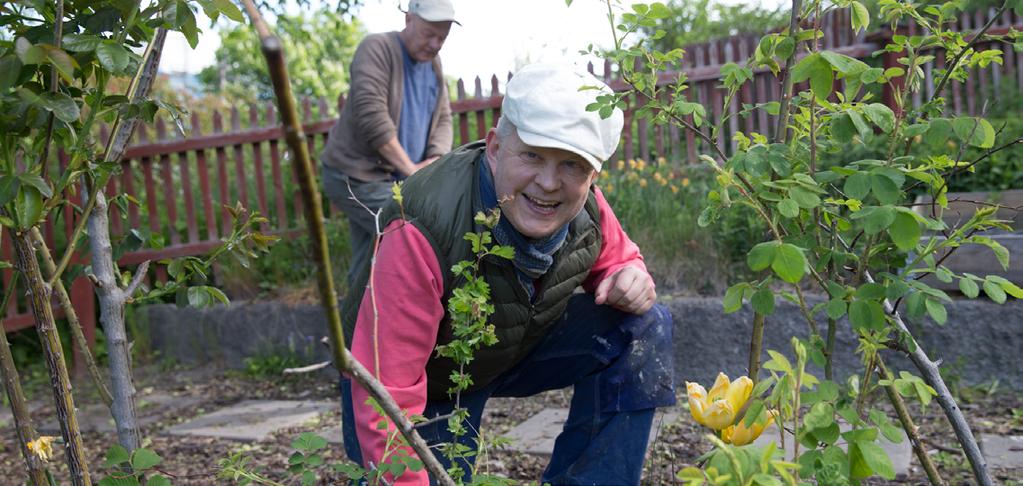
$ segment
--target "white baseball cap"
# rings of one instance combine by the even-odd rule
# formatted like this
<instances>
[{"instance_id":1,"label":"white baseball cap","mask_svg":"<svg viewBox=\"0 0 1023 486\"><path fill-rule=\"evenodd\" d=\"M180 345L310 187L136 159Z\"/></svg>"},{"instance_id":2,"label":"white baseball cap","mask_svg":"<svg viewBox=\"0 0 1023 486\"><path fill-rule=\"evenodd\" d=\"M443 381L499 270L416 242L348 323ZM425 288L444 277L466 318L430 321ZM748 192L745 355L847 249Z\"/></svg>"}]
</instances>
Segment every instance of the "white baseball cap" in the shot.
<instances>
[{"instance_id":1,"label":"white baseball cap","mask_svg":"<svg viewBox=\"0 0 1023 486\"><path fill-rule=\"evenodd\" d=\"M417 16L429 22L435 22L450 21L455 23L461 25L454 17L455 14L453 6L450 0L409 0L408 12Z\"/></svg>"},{"instance_id":2,"label":"white baseball cap","mask_svg":"<svg viewBox=\"0 0 1023 486\"><path fill-rule=\"evenodd\" d=\"M604 119L595 111L587 111L586 106L595 102L598 95L613 92L606 84L589 73L570 66L551 64L531 64L520 69L507 84L506 93L502 105L502 115L516 127L519 138L530 146L562 149L578 154L590 163L596 171L600 171L603 163L613 155L618 145L624 123L624 114L616 107L609 118ZM579 89L585 86L598 89Z\"/></svg>"}]
</instances>

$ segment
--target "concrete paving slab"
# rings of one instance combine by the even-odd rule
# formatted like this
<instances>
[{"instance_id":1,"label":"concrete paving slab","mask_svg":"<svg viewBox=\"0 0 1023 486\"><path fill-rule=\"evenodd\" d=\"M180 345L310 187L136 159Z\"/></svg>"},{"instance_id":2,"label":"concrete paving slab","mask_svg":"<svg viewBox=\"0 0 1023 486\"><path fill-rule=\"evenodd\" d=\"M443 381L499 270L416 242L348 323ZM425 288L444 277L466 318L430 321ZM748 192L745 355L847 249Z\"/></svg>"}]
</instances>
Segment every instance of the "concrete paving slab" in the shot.
<instances>
[{"instance_id":1,"label":"concrete paving slab","mask_svg":"<svg viewBox=\"0 0 1023 486\"><path fill-rule=\"evenodd\" d=\"M314 433L324 438L331 444L343 444L341 425L339 423L335 423L318 430Z\"/></svg>"},{"instance_id":2,"label":"concrete paving slab","mask_svg":"<svg viewBox=\"0 0 1023 486\"><path fill-rule=\"evenodd\" d=\"M179 396L160 393L140 396L136 401L139 425L143 427L154 423L170 412L190 407L200 402L199 398L188 396ZM116 429L110 410L104 404L92 404L78 409L78 419L81 430L104 433L114 433ZM60 431L58 422L53 418L43 423L39 430L46 434L59 435Z\"/></svg>"},{"instance_id":3,"label":"concrete paving slab","mask_svg":"<svg viewBox=\"0 0 1023 486\"><path fill-rule=\"evenodd\" d=\"M546 408L515 427L503 436L512 440L509 450L544 456L551 456L556 438L561 432L568 415L568 409L562 408ZM650 443L655 440L660 429L678 419L678 411L659 412L655 415L650 437Z\"/></svg>"},{"instance_id":4,"label":"concrete paving slab","mask_svg":"<svg viewBox=\"0 0 1023 486\"><path fill-rule=\"evenodd\" d=\"M993 468L1016 469L1023 469L1023 436L1002 436L990 434L981 434L980 439L980 446L987 461L989 466Z\"/></svg>"},{"instance_id":5,"label":"concrete paving slab","mask_svg":"<svg viewBox=\"0 0 1023 486\"><path fill-rule=\"evenodd\" d=\"M234 405L196 418L188 422L169 428L166 432L173 435L190 435L222 438L245 441L258 441L264 439L277 430L298 426L316 418L322 413L337 409L340 405L335 401L288 401L266 400L245 400Z\"/></svg>"},{"instance_id":6,"label":"concrete paving slab","mask_svg":"<svg viewBox=\"0 0 1023 486\"><path fill-rule=\"evenodd\" d=\"M912 446L903 434L903 440L899 443L892 443L881 435L879 444L890 458L897 476L907 476L910 472L911 462L913 458ZM781 438L777 426L771 425L753 444L758 447L763 447L773 441L781 448ZM792 458L795 442L794 437L786 431L785 440L785 456L787 460ZM842 432L847 431L851 428L845 423L839 425ZM846 449L844 442L840 447Z\"/></svg>"}]
</instances>

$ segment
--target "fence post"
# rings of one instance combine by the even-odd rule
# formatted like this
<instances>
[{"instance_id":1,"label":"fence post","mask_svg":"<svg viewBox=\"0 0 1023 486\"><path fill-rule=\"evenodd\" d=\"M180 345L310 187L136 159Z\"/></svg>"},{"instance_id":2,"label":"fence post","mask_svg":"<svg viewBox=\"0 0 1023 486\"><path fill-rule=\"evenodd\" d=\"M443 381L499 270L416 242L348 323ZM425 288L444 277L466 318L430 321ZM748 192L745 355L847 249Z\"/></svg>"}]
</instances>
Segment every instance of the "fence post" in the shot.
<instances>
[{"instance_id":1,"label":"fence post","mask_svg":"<svg viewBox=\"0 0 1023 486\"><path fill-rule=\"evenodd\" d=\"M96 334L96 310L94 290L92 284L86 276L80 276L73 280L70 290L69 296L90 350L95 348ZM86 361L80 350L76 345L73 352L73 368L76 376L84 373L85 367L81 365Z\"/></svg>"}]
</instances>

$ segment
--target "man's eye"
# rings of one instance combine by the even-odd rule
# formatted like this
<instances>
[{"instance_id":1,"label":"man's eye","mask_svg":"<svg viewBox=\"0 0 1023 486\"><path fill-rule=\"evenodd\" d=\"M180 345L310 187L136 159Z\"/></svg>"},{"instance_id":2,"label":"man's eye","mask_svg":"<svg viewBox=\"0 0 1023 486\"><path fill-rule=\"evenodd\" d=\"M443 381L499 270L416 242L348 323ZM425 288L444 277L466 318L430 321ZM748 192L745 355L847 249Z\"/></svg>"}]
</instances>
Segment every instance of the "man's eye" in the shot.
<instances>
[{"instance_id":1,"label":"man's eye","mask_svg":"<svg viewBox=\"0 0 1023 486\"><path fill-rule=\"evenodd\" d=\"M528 152L524 152L520 155L525 159L530 160L536 160L540 158L540 156L536 153L526 151Z\"/></svg>"}]
</instances>

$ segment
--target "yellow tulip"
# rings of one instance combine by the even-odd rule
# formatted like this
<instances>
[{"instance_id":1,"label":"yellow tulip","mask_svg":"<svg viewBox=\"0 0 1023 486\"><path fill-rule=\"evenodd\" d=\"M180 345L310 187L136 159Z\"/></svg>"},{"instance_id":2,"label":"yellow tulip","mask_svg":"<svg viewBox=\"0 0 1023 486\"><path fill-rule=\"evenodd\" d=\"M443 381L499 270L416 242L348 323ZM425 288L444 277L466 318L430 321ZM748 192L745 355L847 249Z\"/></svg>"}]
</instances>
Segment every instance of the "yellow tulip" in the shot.
<instances>
[{"instance_id":1,"label":"yellow tulip","mask_svg":"<svg viewBox=\"0 0 1023 486\"><path fill-rule=\"evenodd\" d=\"M619 160L618 160L616 165L618 170L623 170L625 166L625 161L621 159Z\"/></svg>"},{"instance_id":2,"label":"yellow tulip","mask_svg":"<svg viewBox=\"0 0 1023 486\"><path fill-rule=\"evenodd\" d=\"M732 425L736 417L736 413L743 407L749 398L753 388L753 384L749 377L743 376L733 382L723 373L719 373L715 382L709 393L700 384L686 382L690 411L696 421L701 424L715 430L720 430Z\"/></svg>"},{"instance_id":3,"label":"yellow tulip","mask_svg":"<svg viewBox=\"0 0 1023 486\"><path fill-rule=\"evenodd\" d=\"M646 180L644 179L640 179L639 181L639 185L642 189L643 188L647 187L648 184Z\"/></svg>"},{"instance_id":4,"label":"yellow tulip","mask_svg":"<svg viewBox=\"0 0 1023 486\"><path fill-rule=\"evenodd\" d=\"M52 442L57 439L57 437L49 436L40 436L37 440L28 442L27 444L27 448L40 459L47 462L53 455Z\"/></svg>"},{"instance_id":5,"label":"yellow tulip","mask_svg":"<svg viewBox=\"0 0 1023 486\"><path fill-rule=\"evenodd\" d=\"M773 410L768 413L767 421L761 422L754 422L750 427L746 427L743 421L726 428L721 431L721 437L724 442L734 445L739 446L750 444L758 438L766 428L770 426L774 421L777 411Z\"/></svg>"}]
</instances>

